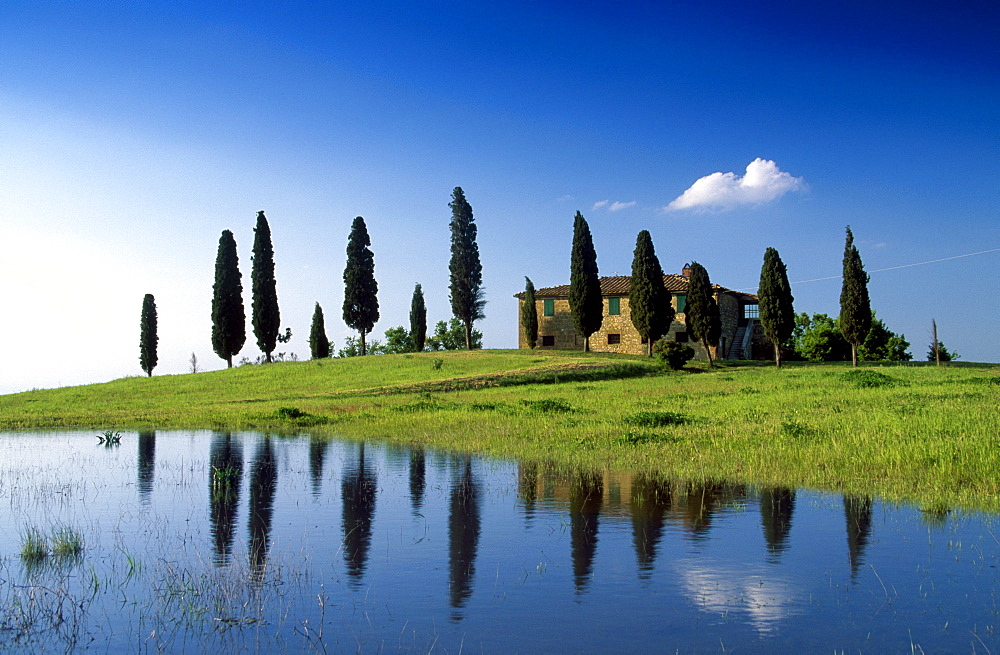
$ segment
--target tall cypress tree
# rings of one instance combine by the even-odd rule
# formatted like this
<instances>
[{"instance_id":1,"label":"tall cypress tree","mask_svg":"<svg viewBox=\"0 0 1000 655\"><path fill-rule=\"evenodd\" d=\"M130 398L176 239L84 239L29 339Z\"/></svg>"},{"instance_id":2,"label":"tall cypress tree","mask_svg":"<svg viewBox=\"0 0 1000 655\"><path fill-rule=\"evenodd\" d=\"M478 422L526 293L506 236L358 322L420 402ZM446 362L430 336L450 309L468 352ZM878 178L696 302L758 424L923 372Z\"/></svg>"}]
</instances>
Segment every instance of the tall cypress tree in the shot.
<instances>
[{"instance_id":1,"label":"tall cypress tree","mask_svg":"<svg viewBox=\"0 0 1000 655\"><path fill-rule=\"evenodd\" d=\"M157 346L158 342L157 329L157 312L153 294L145 294L141 312L140 359L140 367L150 378L157 363Z\"/></svg>"},{"instance_id":2,"label":"tall cypress tree","mask_svg":"<svg viewBox=\"0 0 1000 655\"><path fill-rule=\"evenodd\" d=\"M721 335L721 322L719 308L714 296L711 283L706 269L697 262L691 262L689 284L685 314L688 330L696 340L700 341L706 350L710 367L714 366L711 351L711 347L717 344Z\"/></svg>"},{"instance_id":3,"label":"tall cypress tree","mask_svg":"<svg viewBox=\"0 0 1000 655\"><path fill-rule=\"evenodd\" d=\"M870 278L865 271L858 251L854 244L853 232L847 225L843 266L843 277L840 301L840 318L839 325L841 333L851 346L853 367L858 365L858 348L865 339L871 327L871 310L867 284Z\"/></svg>"},{"instance_id":4,"label":"tall cypress tree","mask_svg":"<svg viewBox=\"0 0 1000 655\"><path fill-rule=\"evenodd\" d=\"M330 343L325 331L325 323L323 311L318 302L316 302L311 325L309 341L312 359L323 359L330 356Z\"/></svg>"},{"instance_id":5,"label":"tall cypress tree","mask_svg":"<svg viewBox=\"0 0 1000 655\"><path fill-rule=\"evenodd\" d=\"M647 230L642 230L638 235L633 258L629 297L629 305L632 323L640 334L646 341L646 354L651 356L653 343L668 332L675 313L670 301L670 294L665 288L662 268L657 258L650 234Z\"/></svg>"},{"instance_id":6,"label":"tall cypress tree","mask_svg":"<svg viewBox=\"0 0 1000 655\"><path fill-rule=\"evenodd\" d=\"M791 336L795 326L793 304L794 297L791 292L786 269L776 249L768 247L765 252L758 291L759 317L764 332L773 345L776 366L780 368L782 362L781 347Z\"/></svg>"},{"instance_id":7,"label":"tall cypress tree","mask_svg":"<svg viewBox=\"0 0 1000 655\"><path fill-rule=\"evenodd\" d=\"M467 201L461 187L455 187L449 207L453 210L450 224L451 236L451 257L449 265L450 277L450 299L453 315L464 324L467 350L473 348L472 327L474 321L485 318L484 309L485 301L482 288L482 270L476 238L477 230L471 205Z\"/></svg>"},{"instance_id":8,"label":"tall cypress tree","mask_svg":"<svg viewBox=\"0 0 1000 655\"><path fill-rule=\"evenodd\" d=\"M601 328L603 318L603 306L597 262L597 257L588 223L578 210L575 216L571 260L571 271L568 301L576 330L584 338L584 352L589 351L589 336Z\"/></svg>"},{"instance_id":9,"label":"tall cypress tree","mask_svg":"<svg viewBox=\"0 0 1000 655\"><path fill-rule=\"evenodd\" d=\"M236 243L231 231L225 229L220 237L215 269L215 279L212 309L212 319L213 323L212 338L213 349L220 358L226 360L228 369L232 367L232 357L239 353L246 340L246 319L242 297L241 274L238 267L238 259Z\"/></svg>"},{"instance_id":10,"label":"tall cypress tree","mask_svg":"<svg viewBox=\"0 0 1000 655\"><path fill-rule=\"evenodd\" d=\"M370 247L370 238L363 218L359 216L354 219L348 241L347 252L347 262L343 277L345 284L345 294L343 306L343 319L348 326L359 331L361 352L362 357L367 354L365 338L379 319L379 307L377 298L378 286L374 276L374 257Z\"/></svg>"},{"instance_id":11,"label":"tall cypress tree","mask_svg":"<svg viewBox=\"0 0 1000 655\"><path fill-rule=\"evenodd\" d=\"M533 349L537 346L538 328L538 320L534 286L531 280L527 276L525 277L526 283L525 290L520 312L520 319L529 348Z\"/></svg>"},{"instance_id":12,"label":"tall cypress tree","mask_svg":"<svg viewBox=\"0 0 1000 655\"><path fill-rule=\"evenodd\" d=\"M426 313L426 307L421 285L418 282L415 286L411 301L410 320L410 339L412 348L414 352L422 352L425 345L427 328Z\"/></svg>"},{"instance_id":13,"label":"tall cypress tree","mask_svg":"<svg viewBox=\"0 0 1000 655\"><path fill-rule=\"evenodd\" d=\"M269 226L263 211L259 211L257 216L252 261L252 323L258 346L265 355L266 362L270 363L272 359L271 353L275 349L279 331L280 315L277 300L272 241Z\"/></svg>"}]
</instances>

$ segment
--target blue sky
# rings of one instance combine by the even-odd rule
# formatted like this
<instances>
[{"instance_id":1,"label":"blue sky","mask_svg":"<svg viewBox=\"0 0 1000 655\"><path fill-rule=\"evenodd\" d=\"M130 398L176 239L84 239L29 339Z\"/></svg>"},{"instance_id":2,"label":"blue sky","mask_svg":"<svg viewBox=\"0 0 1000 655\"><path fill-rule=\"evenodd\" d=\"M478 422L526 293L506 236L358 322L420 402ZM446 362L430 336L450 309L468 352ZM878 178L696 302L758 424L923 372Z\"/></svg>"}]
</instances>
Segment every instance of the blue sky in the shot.
<instances>
[{"instance_id":1,"label":"blue sky","mask_svg":"<svg viewBox=\"0 0 1000 655\"><path fill-rule=\"evenodd\" d=\"M935 318L943 341L969 361L1000 361L996 294L1000 263L1000 9L993 3L963 3L942 9L935 3L628 3L160 3L10 2L0 5L0 300L9 317L0 328L8 353L0 374L0 392L101 381L138 373L138 327L143 293L154 293L160 315L159 374L186 372L192 351L204 369L225 366L210 347L211 286L219 233L230 228L236 236L247 289L255 212L265 209L273 232L281 319L295 334L287 350L308 357L307 335L314 302L321 302L336 346L351 333L340 319L346 242L352 218L364 215L373 243L382 317L374 333L406 323L414 283L424 286L430 322L448 318L448 204L453 187L462 186L476 214L488 304L481 328L487 348L516 346L516 300L527 274L538 287L567 283L573 215L580 209L591 223L601 274L629 274L636 234L648 228L667 273L694 259L704 264L716 284L753 290L767 246L778 248L794 282L839 275L845 226L850 224L869 272L991 250L971 257L871 273L872 304L891 329L905 334L922 360ZM797 311L838 313L839 280L793 284ZM258 354L248 328L247 357Z\"/></svg>"}]
</instances>

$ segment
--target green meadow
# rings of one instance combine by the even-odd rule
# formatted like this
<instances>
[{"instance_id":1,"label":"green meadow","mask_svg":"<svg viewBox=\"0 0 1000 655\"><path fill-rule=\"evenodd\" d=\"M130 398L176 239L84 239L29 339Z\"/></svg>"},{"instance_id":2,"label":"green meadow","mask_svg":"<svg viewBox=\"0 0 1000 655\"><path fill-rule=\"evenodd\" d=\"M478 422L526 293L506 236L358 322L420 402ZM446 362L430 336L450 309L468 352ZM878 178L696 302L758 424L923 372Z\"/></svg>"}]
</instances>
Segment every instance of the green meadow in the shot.
<instances>
[{"instance_id":1,"label":"green meadow","mask_svg":"<svg viewBox=\"0 0 1000 655\"><path fill-rule=\"evenodd\" d=\"M791 364L780 370L761 363L723 363L711 371L699 362L680 372L664 372L646 358L592 353L504 350L393 355L274 364L187 375L127 378L108 383L0 396L0 430L37 428L265 430L280 433L299 432L427 446L504 457L544 461L556 466L629 470L682 480L707 480L832 491L917 503L929 512L955 508L1000 512L1000 365L870 365L855 369L841 364Z\"/></svg>"}]
</instances>

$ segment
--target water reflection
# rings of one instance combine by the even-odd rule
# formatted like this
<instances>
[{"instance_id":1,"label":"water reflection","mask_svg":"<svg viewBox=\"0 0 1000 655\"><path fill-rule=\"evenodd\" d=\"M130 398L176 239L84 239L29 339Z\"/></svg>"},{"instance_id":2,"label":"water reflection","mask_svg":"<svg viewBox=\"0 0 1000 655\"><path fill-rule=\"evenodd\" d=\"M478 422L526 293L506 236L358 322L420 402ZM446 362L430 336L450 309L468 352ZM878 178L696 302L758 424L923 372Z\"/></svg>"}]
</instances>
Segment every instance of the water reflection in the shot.
<instances>
[{"instance_id":1,"label":"water reflection","mask_svg":"<svg viewBox=\"0 0 1000 655\"><path fill-rule=\"evenodd\" d=\"M524 512L526 521L529 525L535 512L535 507L538 497L539 465L535 463L525 463L518 467L517 495L524 507Z\"/></svg>"},{"instance_id":2,"label":"water reflection","mask_svg":"<svg viewBox=\"0 0 1000 655\"><path fill-rule=\"evenodd\" d=\"M371 542L371 532L377 496L377 479L374 469L365 462L365 444L356 444L352 459L345 463L342 484L342 499L343 503L342 524L344 539L343 553L351 585L355 588L360 586L364 574Z\"/></svg>"},{"instance_id":3,"label":"water reflection","mask_svg":"<svg viewBox=\"0 0 1000 655\"><path fill-rule=\"evenodd\" d=\"M857 497L844 495L843 501L847 525L847 538L850 566L853 578L855 578L863 561L864 551L868 544L871 524L872 500L868 497Z\"/></svg>"},{"instance_id":4,"label":"water reflection","mask_svg":"<svg viewBox=\"0 0 1000 655\"><path fill-rule=\"evenodd\" d=\"M260 581L266 569L268 546L272 523L274 498L277 486L277 469L273 445L270 437L267 436L259 442L250 467L249 512L248 522L249 532L249 551L250 574L252 580Z\"/></svg>"},{"instance_id":5,"label":"water reflection","mask_svg":"<svg viewBox=\"0 0 1000 655\"><path fill-rule=\"evenodd\" d=\"M209 469L210 532L212 539L215 564L223 565L227 563L231 555L242 480L243 462L243 447L241 437L234 438L231 433L214 433L210 444Z\"/></svg>"},{"instance_id":6,"label":"water reflection","mask_svg":"<svg viewBox=\"0 0 1000 655\"><path fill-rule=\"evenodd\" d=\"M426 485L426 468L425 453L422 448L415 448L410 451L409 474L409 489L411 505L414 515L419 514L422 507Z\"/></svg>"},{"instance_id":7,"label":"water reflection","mask_svg":"<svg viewBox=\"0 0 1000 655\"><path fill-rule=\"evenodd\" d=\"M311 436L309 442L309 458L310 476L313 496L317 497L321 494L325 459L331 444L329 440Z\"/></svg>"},{"instance_id":8,"label":"water reflection","mask_svg":"<svg viewBox=\"0 0 1000 655\"><path fill-rule=\"evenodd\" d=\"M137 488L141 502L148 505L150 501L154 480L155 462L155 447L156 435L155 431L144 431L139 433L137 442L138 446L137 461L138 468L137 481Z\"/></svg>"},{"instance_id":9,"label":"water reflection","mask_svg":"<svg viewBox=\"0 0 1000 655\"><path fill-rule=\"evenodd\" d=\"M766 488L761 491L760 505L762 525L770 562L777 562L778 558L787 548L786 541L792 527L792 516L795 500L795 492L787 488Z\"/></svg>"},{"instance_id":10,"label":"water reflection","mask_svg":"<svg viewBox=\"0 0 1000 655\"><path fill-rule=\"evenodd\" d=\"M458 479L452 483L449 507L449 595L451 607L456 610L462 608L472 593L472 587L475 571L475 563L480 533L480 487L473 477L471 458L465 456ZM462 618L458 612L452 612L452 618L456 620Z\"/></svg>"},{"instance_id":11,"label":"water reflection","mask_svg":"<svg viewBox=\"0 0 1000 655\"><path fill-rule=\"evenodd\" d=\"M581 472L575 476L570 488L570 498L569 507L571 530L571 552L575 587L579 594L585 590L591 576L598 538L598 519L603 501L604 485L600 474Z\"/></svg>"},{"instance_id":12,"label":"water reflection","mask_svg":"<svg viewBox=\"0 0 1000 655\"><path fill-rule=\"evenodd\" d=\"M656 548L662 536L664 527L664 516L672 508L672 498L670 486L666 481L654 478L645 474L638 474L631 483L630 506L633 528L633 542L635 547L640 579L648 579L651 574L656 556Z\"/></svg>"}]
</instances>

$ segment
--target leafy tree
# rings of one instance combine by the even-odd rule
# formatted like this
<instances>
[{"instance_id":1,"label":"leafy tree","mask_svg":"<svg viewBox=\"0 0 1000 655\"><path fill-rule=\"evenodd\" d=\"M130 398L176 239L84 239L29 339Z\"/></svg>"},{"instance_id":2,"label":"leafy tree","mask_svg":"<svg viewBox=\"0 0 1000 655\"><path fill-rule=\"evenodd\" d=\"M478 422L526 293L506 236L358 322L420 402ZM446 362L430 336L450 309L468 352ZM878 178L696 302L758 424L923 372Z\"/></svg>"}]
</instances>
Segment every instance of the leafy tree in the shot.
<instances>
[{"instance_id":1,"label":"leafy tree","mask_svg":"<svg viewBox=\"0 0 1000 655\"><path fill-rule=\"evenodd\" d=\"M423 292L420 284L416 284L411 301L410 320L410 330L409 334L412 350L416 352L423 351L426 339L427 324L426 321L426 309Z\"/></svg>"},{"instance_id":2,"label":"leafy tree","mask_svg":"<svg viewBox=\"0 0 1000 655\"><path fill-rule=\"evenodd\" d=\"M345 347L337 350L337 357L342 358L362 356L361 338L348 336L345 340ZM366 346L365 354L370 355L375 355L384 354L385 346L378 340L373 338Z\"/></svg>"},{"instance_id":3,"label":"leafy tree","mask_svg":"<svg viewBox=\"0 0 1000 655\"><path fill-rule=\"evenodd\" d=\"M347 246L347 262L343 277L345 285L345 295L343 305L343 318L348 327L359 331L360 355L367 355L366 337L379 319L379 308L377 296L378 286L374 276L374 257L370 247L371 241L363 218L359 216L354 219Z\"/></svg>"},{"instance_id":4,"label":"leafy tree","mask_svg":"<svg viewBox=\"0 0 1000 655\"><path fill-rule=\"evenodd\" d=\"M792 335L795 325L795 317L793 307L793 298L788 280L786 268L776 249L769 247L765 252L758 291L759 313L760 322L765 334L774 346L775 365L780 368L782 361L782 347Z\"/></svg>"},{"instance_id":5,"label":"leafy tree","mask_svg":"<svg viewBox=\"0 0 1000 655\"><path fill-rule=\"evenodd\" d=\"M574 221L574 226L571 256L571 271L568 301L576 330L584 338L584 351L589 352L589 336L601 328L603 317L603 302L598 271L597 258L589 226L581 213L577 211Z\"/></svg>"},{"instance_id":6,"label":"leafy tree","mask_svg":"<svg viewBox=\"0 0 1000 655\"><path fill-rule=\"evenodd\" d=\"M691 262L689 282L685 314L688 330L695 339L701 342L706 351L710 368L714 366L710 348L718 343L721 333L721 322L719 308L714 296L711 283L706 269L697 262Z\"/></svg>"},{"instance_id":7,"label":"leafy tree","mask_svg":"<svg viewBox=\"0 0 1000 655\"><path fill-rule=\"evenodd\" d=\"M850 347L840 332L835 319L825 314L813 314L811 318L806 312L795 315L796 325L793 334L793 338L796 352L807 361L819 362L826 361L843 361L850 358Z\"/></svg>"},{"instance_id":8,"label":"leafy tree","mask_svg":"<svg viewBox=\"0 0 1000 655\"><path fill-rule=\"evenodd\" d=\"M466 349L473 349L474 343L472 326L475 321L485 318L484 310L485 302L482 287L482 270L476 238L477 230L471 205L467 201L461 187L455 187L449 206L452 210L451 228L451 257L449 265L450 277L450 298L453 315L464 324Z\"/></svg>"},{"instance_id":9,"label":"leafy tree","mask_svg":"<svg viewBox=\"0 0 1000 655\"><path fill-rule=\"evenodd\" d=\"M441 320L436 323L433 335L429 336L426 341L427 348L432 351L449 350L457 350L466 348L465 335L465 328L462 322L455 317L446 322ZM481 348L483 335L477 330L472 331L472 349Z\"/></svg>"},{"instance_id":10,"label":"leafy tree","mask_svg":"<svg viewBox=\"0 0 1000 655\"><path fill-rule=\"evenodd\" d=\"M930 344L928 353L927 354L927 361L936 361L947 362L960 359L960 354L956 351L949 351L943 342L939 341L937 343L937 357L935 356L934 343Z\"/></svg>"},{"instance_id":11,"label":"leafy tree","mask_svg":"<svg viewBox=\"0 0 1000 655\"><path fill-rule=\"evenodd\" d=\"M909 361L912 357L908 350L910 346L904 335L898 335L887 328L882 320L876 317L876 311L871 312L871 326L867 335L858 350L859 358L863 361Z\"/></svg>"},{"instance_id":12,"label":"leafy tree","mask_svg":"<svg viewBox=\"0 0 1000 655\"><path fill-rule=\"evenodd\" d=\"M865 271L858 251L854 243L853 233L848 225L846 232L845 249L843 260L843 279L840 300L840 331L851 346L852 364L858 366L858 349L867 335L871 326L871 310L867 284L870 278Z\"/></svg>"},{"instance_id":13,"label":"leafy tree","mask_svg":"<svg viewBox=\"0 0 1000 655\"><path fill-rule=\"evenodd\" d=\"M246 340L246 318L242 297L241 274L239 270L236 243L231 230L224 230L220 237L215 269L215 283L213 288L212 319L213 323L212 338L213 349L220 358L226 360L228 368L232 368L232 357L239 353Z\"/></svg>"},{"instance_id":14,"label":"leafy tree","mask_svg":"<svg viewBox=\"0 0 1000 655\"><path fill-rule=\"evenodd\" d=\"M313 314L309 340L312 359L323 359L330 356L330 343L325 330L325 323L323 310L317 301Z\"/></svg>"},{"instance_id":15,"label":"leafy tree","mask_svg":"<svg viewBox=\"0 0 1000 655\"><path fill-rule=\"evenodd\" d=\"M675 314L670 302L670 294L664 286L663 272L655 252L650 234L646 229L638 233L633 260L630 284L629 303L632 324L646 341L646 354L652 356L652 344L668 331Z\"/></svg>"},{"instance_id":16,"label":"leafy tree","mask_svg":"<svg viewBox=\"0 0 1000 655\"><path fill-rule=\"evenodd\" d=\"M526 282L524 297L521 307L520 316L521 325L523 328L529 348L533 349L537 346L538 330L538 320L534 286L530 279L526 276L525 278Z\"/></svg>"},{"instance_id":17,"label":"leafy tree","mask_svg":"<svg viewBox=\"0 0 1000 655\"><path fill-rule=\"evenodd\" d=\"M383 354L397 354L413 352L414 350L411 334L402 326L397 326L385 330L385 344L382 350Z\"/></svg>"},{"instance_id":18,"label":"leafy tree","mask_svg":"<svg viewBox=\"0 0 1000 655\"><path fill-rule=\"evenodd\" d=\"M270 228L263 211L259 211L257 215L252 261L252 323L258 346L269 364L272 360L271 354L274 350L279 337L280 317L276 292L273 251Z\"/></svg>"},{"instance_id":19,"label":"leafy tree","mask_svg":"<svg viewBox=\"0 0 1000 655\"><path fill-rule=\"evenodd\" d=\"M157 346L158 342L157 329L157 311L153 294L145 294L141 312L140 357L140 367L150 378L157 363Z\"/></svg>"}]
</instances>

